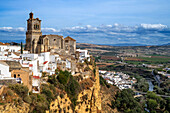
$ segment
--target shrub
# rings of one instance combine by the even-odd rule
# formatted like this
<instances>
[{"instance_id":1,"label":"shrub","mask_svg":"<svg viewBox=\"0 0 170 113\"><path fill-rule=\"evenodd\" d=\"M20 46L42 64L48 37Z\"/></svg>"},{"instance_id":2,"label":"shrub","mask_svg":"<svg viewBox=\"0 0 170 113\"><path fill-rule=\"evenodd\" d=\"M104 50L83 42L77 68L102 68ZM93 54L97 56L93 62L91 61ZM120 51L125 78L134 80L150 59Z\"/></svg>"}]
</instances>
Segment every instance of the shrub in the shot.
<instances>
[{"instance_id":1,"label":"shrub","mask_svg":"<svg viewBox=\"0 0 170 113\"><path fill-rule=\"evenodd\" d=\"M70 78L71 73L67 71L60 71L60 72L57 77L58 80L61 84L66 85L68 81L69 76Z\"/></svg>"},{"instance_id":2,"label":"shrub","mask_svg":"<svg viewBox=\"0 0 170 113\"><path fill-rule=\"evenodd\" d=\"M96 75L96 69L94 67L93 71L95 77Z\"/></svg>"},{"instance_id":3,"label":"shrub","mask_svg":"<svg viewBox=\"0 0 170 113\"><path fill-rule=\"evenodd\" d=\"M102 76L100 76L100 85L105 86L108 88L110 88L110 86Z\"/></svg>"},{"instance_id":4,"label":"shrub","mask_svg":"<svg viewBox=\"0 0 170 113\"><path fill-rule=\"evenodd\" d=\"M23 102L21 98L18 98L17 102L20 104L18 105L22 105Z\"/></svg>"},{"instance_id":5,"label":"shrub","mask_svg":"<svg viewBox=\"0 0 170 113\"><path fill-rule=\"evenodd\" d=\"M12 96L13 96L14 92L13 94L13 91L10 89L7 90L7 95Z\"/></svg>"},{"instance_id":6,"label":"shrub","mask_svg":"<svg viewBox=\"0 0 170 113\"><path fill-rule=\"evenodd\" d=\"M52 102L50 101L54 100L54 96L51 90L47 87L42 87L42 92L41 93L45 95L48 102Z\"/></svg>"},{"instance_id":7,"label":"shrub","mask_svg":"<svg viewBox=\"0 0 170 113\"><path fill-rule=\"evenodd\" d=\"M151 111L155 109L158 105L159 104L155 101L157 100L149 99L147 102L147 108Z\"/></svg>"},{"instance_id":8,"label":"shrub","mask_svg":"<svg viewBox=\"0 0 170 113\"><path fill-rule=\"evenodd\" d=\"M62 94L60 94L60 97L63 98L65 96Z\"/></svg>"},{"instance_id":9,"label":"shrub","mask_svg":"<svg viewBox=\"0 0 170 113\"><path fill-rule=\"evenodd\" d=\"M111 108L114 109L115 107L115 101L112 100L111 103Z\"/></svg>"},{"instance_id":10,"label":"shrub","mask_svg":"<svg viewBox=\"0 0 170 113\"><path fill-rule=\"evenodd\" d=\"M19 96L23 98L24 97L29 94L28 93L29 90L27 86L24 86L20 84L12 84L14 85L9 85L9 88L19 95Z\"/></svg>"},{"instance_id":11,"label":"shrub","mask_svg":"<svg viewBox=\"0 0 170 113\"><path fill-rule=\"evenodd\" d=\"M23 98L23 99L25 102L30 104L31 102L32 104L32 101L30 97L30 95L29 97L28 95Z\"/></svg>"},{"instance_id":12,"label":"shrub","mask_svg":"<svg viewBox=\"0 0 170 113\"><path fill-rule=\"evenodd\" d=\"M48 82L55 85L54 86L58 85L57 84L56 75L51 75L53 76L48 76Z\"/></svg>"},{"instance_id":13,"label":"shrub","mask_svg":"<svg viewBox=\"0 0 170 113\"><path fill-rule=\"evenodd\" d=\"M35 95L30 95L30 97L32 101L31 103L34 105L37 103L37 96Z\"/></svg>"}]
</instances>

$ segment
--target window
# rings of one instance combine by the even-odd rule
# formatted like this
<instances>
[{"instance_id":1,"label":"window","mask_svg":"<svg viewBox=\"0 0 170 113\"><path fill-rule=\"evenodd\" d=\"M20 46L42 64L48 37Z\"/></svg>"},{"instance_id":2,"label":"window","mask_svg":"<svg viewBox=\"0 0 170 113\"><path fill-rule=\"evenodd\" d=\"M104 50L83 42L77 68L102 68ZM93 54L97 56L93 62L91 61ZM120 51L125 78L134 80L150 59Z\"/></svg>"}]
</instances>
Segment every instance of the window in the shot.
<instances>
[{"instance_id":1,"label":"window","mask_svg":"<svg viewBox=\"0 0 170 113\"><path fill-rule=\"evenodd\" d=\"M16 74L14 74L14 78L16 78Z\"/></svg>"},{"instance_id":2,"label":"window","mask_svg":"<svg viewBox=\"0 0 170 113\"><path fill-rule=\"evenodd\" d=\"M21 74L18 74L18 78L20 75Z\"/></svg>"},{"instance_id":3,"label":"window","mask_svg":"<svg viewBox=\"0 0 170 113\"><path fill-rule=\"evenodd\" d=\"M65 43L68 43L68 40L65 40Z\"/></svg>"},{"instance_id":4,"label":"window","mask_svg":"<svg viewBox=\"0 0 170 113\"><path fill-rule=\"evenodd\" d=\"M39 29L39 25L37 23L35 26L34 24L34 29L37 30Z\"/></svg>"},{"instance_id":5,"label":"window","mask_svg":"<svg viewBox=\"0 0 170 113\"><path fill-rule=\"evenodd\" d=\"M53 40L56 41L56 39Z\"/></svg>"}]
</instances>

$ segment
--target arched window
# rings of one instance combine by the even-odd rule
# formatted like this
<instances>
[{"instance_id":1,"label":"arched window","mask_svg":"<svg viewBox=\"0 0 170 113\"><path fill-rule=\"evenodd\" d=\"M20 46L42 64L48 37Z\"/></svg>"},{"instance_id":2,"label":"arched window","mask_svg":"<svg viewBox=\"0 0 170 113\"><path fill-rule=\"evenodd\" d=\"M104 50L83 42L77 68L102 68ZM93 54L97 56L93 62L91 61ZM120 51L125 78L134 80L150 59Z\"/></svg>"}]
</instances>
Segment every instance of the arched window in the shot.
<instances>
[{"instance_id":1,"label":"arched window","mask_svg":"<svg viewBox=\"0 0 170 113\"><path fill-rule=\"evenodd\" d=\"M16 74L14 74L14 78L16 78Z\"/></svg>"}]
</instances>

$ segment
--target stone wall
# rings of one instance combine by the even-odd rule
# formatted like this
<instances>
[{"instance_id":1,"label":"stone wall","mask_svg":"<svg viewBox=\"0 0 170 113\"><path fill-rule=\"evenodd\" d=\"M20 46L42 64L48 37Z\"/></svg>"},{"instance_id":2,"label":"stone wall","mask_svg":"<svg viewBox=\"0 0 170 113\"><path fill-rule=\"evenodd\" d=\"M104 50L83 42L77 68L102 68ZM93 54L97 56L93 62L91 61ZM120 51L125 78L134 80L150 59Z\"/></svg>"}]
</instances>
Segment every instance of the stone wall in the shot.
<instances>
[{"instance_id":1,"label":"stone wall","mask_svg":"<svg viewBox=\"0 0 170 113\"><path fill-rule=\"evenodd\" d=\"M33 90L32 89L32 79L30 75L29 76L29 71L27 70L15 70L11 71L11 77L18 78L20 78L23 84L24 85L28 87L29 91Z\"/></svg>"}]
</instances>

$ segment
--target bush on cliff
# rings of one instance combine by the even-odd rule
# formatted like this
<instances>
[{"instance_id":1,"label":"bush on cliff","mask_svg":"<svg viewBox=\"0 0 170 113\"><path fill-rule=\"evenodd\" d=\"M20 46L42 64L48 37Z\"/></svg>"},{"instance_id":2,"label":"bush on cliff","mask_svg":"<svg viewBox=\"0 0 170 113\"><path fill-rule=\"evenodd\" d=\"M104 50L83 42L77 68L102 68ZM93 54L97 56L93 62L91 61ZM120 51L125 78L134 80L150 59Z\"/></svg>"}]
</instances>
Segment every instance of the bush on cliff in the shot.
<instances>
[{"instance_id":1,"label":"bush on cliff","mask_svg":"<svg viewBox=\"0 0 170 113\"><path fill-rule=\"evenodd\" d=\"M28 91L29 91L28 87L20 84L13 84L9 85L9 88L12 90L21 97L23 98L24 97L28 95Z\"/></svg>"},{"instance_id":2,"label":"bush on cliff","mask_svg":"<svg viewBox=\"0 0 170 113\"><path fill-rule=\"evenodd\" d=\"M57 78L59 82L65 86L65 90L70 98L72 102L74 105L75 107L76 103L77 97L81 89L79 84L76 79L72 76L70 72L66 71L60 71L60 72Z\"/></svg>"},{"instance_id":3,"label":"bush on cliff","mask_svg":"<svg viewBox=\"0 0 170 113\"><path fill-rule=\"evenodd\" d=\"M108 88L110 88L110 86L102 76L100 76L100 85L105 86Z\"/></svg>"},{"instance_id":4,"label":"bush on cliff","mask_svg":"<svg viewBox=\"0 0 170 113\"><path fill-rule=\"evenodd\" d=\"M61 84L66 85L68 81L70 76L71 76L71 73L67 71L60 71L57 77L58 80Z\"/></svg>"}]
</instances>

